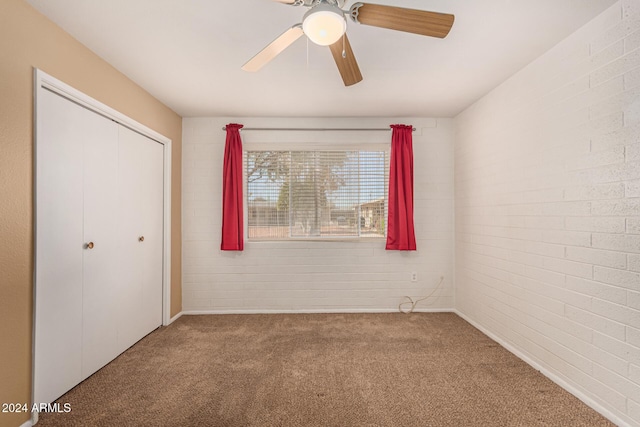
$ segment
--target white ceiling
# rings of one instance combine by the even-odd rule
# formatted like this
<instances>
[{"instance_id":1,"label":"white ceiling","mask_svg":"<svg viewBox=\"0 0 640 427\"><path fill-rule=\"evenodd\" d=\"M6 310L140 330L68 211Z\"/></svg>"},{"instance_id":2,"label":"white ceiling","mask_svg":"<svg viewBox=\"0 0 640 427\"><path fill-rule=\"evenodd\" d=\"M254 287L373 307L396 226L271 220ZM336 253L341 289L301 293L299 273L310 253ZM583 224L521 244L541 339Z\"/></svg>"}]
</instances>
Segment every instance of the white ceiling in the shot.
<instances>
[{"instance_id":1,"label":"white ceiling","mask_svg":"<svg viewBox=\"0 0 640 427\"><path fill-rule=\"evenodd\" d=\"M452 117L610 6L615 0L373 0L377 3L455 14L455 23L447 39L437 39L356 24L349 21L348 34L365 81L345 88L328 49L309 43L307 60L307 40L302 37L258 73L247 73L239 69L244 63L285 30L300 21L307 8L289 6L268 0L26 0L85 45L183 117L204 116L307 116L322 117L345 116L417 116Z\"/></svg>"}]
</instances>

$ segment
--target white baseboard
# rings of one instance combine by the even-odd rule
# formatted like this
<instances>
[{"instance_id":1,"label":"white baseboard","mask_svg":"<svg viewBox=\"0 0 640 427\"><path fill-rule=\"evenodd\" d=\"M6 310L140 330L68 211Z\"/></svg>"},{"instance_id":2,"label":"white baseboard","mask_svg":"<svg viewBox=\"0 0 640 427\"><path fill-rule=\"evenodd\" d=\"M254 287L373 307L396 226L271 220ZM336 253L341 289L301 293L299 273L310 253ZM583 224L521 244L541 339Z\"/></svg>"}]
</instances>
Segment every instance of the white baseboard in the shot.
<instances>
[{"instance_id":1,"label":"white baseboard","mask_svg":"<svg viewBox=\"0 0 640 427\"><path fill-rule=\"evenodd\" d=\"M505 341L505 340L494 334L458 310L452 310L456 314L516 356L540 372L555 383L579 399L584 403L596 411L615 424L620 427L632 427L631 421L627 421L621 418L620 414L615 414L585 394L576 387L568 382L552 371L541 365L526 354Z\"/></svg>"},{"instance_id":2,"label":"white baseboard","mask_svg":"<svg viewBox=\"0 0 640 427\"><path fill-rule=\"evenodd\" d=\"M361 309L347 308L343 309L289 309L231 309L227 310L223 309L219 310L188 310L181 313L183 315L207 315L230 314L311 314L332 313L336 314L341 313L399 313L398 309ZM423 313L454 312L454 309L430 309L420 308L414 310L414 314L418 312Z\"/></svg>"}]
</instances>

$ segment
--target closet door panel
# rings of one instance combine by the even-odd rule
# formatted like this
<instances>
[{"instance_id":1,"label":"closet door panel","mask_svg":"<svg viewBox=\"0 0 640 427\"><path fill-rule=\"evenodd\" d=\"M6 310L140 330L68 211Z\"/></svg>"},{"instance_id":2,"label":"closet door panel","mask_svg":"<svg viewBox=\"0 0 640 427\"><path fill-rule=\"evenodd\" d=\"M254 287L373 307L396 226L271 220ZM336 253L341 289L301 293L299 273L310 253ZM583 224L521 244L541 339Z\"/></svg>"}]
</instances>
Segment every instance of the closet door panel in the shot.
<instances>
[{"instance_id":1,"label":"closet door panel","mask_svg":"<svg viewBox=\"0 0 640 427\"><path fill-rule=\"evenodd\" d=\"M119 275L117 286L118 312L117 316L118 344L119 351L124 351L142 337L140 327L142 320L142 314L140 310L143 298L141 283L142 277L138 261L140 249L138 242L139 230L139 207L141 194L137 180L141 169L147 166L139 153L140 148L125 137L129 132L134 133L125 128L119 127L119 164L118 168L119 200L117 207L117 216L119 225L118 236L118 263Z\"/></svg>"},{"instance_id":2,"label":"closet door panel","mask_svg":"<svg viewBox=\"0 0 640 427\"><path fill-rule=\"evenodd\" d=\"M144 146L144 156L148 161L148 166L141 178L141 184L145 194L145 202L141 207L142 221L140 227L144 240L141 244L140 262L142 270L143 304L142 310L144 314L143 322L146 333L160 326L162 322L163 240L163 175L164 153L162 145L148 139Z\"/></svg>"},{"instance_id":3,"label":"closet door panel","mask_svg":"<svg viewBox=\"0 0 640 427\"><path fill-rule=\"evenodd\" d=\"M117 309L116 292L118 252L117 241L117 220L114 210L118 202L118 184L117 180L118 162L118 124L93 113L90 126L94 129L92 136L84 140L84 242L94 242L93 249L84 249L83 254L84 269L83 286L83 360L82 369L83 379L92 374L118 355L117 348L117 328L115 320Z\"/></svg>"},{"instance_id":4,"label":"closet door panel","mask_svg":"<svg viewBox=\"0 0 640 427\"><path fill-rule=\"evenodd\" d=\"M154 141L124 127L120 127L119 148L119 200L118 211L119 233L119 288L118 344L123 350L129 347L161 324L162 296L162 229L163 201L162 197L163 175L162 146ZM160 254L160 259L155 258L155 254ZM158 197L158 186L161 190Z\"/></svg>"},{"instance_id":5,"label":"closet door panel","mask_svg":"<svg viewBox=\"0 0 640 427\"><path fill-rule=\"evenodd\" d=\"M36 314L35 318L34 397L36 402L51 402L81 381L83 246L83 142L88 131L84 121L90 113L83 108L47 90L38 98L37 158L36 171L38 185L36 191L36 284L35 294Z\"/></svg>"}]
</instances>

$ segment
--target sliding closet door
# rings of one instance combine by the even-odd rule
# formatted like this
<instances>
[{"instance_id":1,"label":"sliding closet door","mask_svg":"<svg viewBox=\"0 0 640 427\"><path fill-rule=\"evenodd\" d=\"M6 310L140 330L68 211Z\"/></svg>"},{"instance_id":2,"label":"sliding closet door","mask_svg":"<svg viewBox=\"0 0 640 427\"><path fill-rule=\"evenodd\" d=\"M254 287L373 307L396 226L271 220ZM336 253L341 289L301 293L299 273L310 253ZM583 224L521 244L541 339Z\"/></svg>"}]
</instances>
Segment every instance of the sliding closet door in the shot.
<instances>
[{"instance_id":1,"label":"sliding closet door","mask_svg":"<svg viewBox=\"0 0 640 427\"><path fill-rule=\"evenodd\" d=\"M122 351L132 345L147 334L161 325L162 319L163 206L163 146L156 142L124 127L120 127L119 138L119 192L118 215L119 228L118 237L119 242L118 317L118 348Z\"/></svg>"},{"instance_id":2,"label":"sliding closet door","mask_svg":"<svg viewBox=\"0 0 640 427\"><path fill-rule=\"evenodd\" d=\"M48 91L43 91L38 97L38 120L36 212L36 278L34 392L35 402L51 402L85 378L85 367L102 363L99 356L114 338L114 328L105 319L111 300L115 250L115 222L102 210L115 201L117 161L117 124ZM93 250L86 244L94 242Z\"/></svg>"},{"instance_id":3,"label":"sliding closet door","mask_svg":"<svg viewBox=\"0 0 640 427\"><path fill-rule=\"evenodd\" d=\"M165 194L165 152L170 163L170 141L147 128L40 71L36 71L35 216L34 354L33 359L33 397L35 403L51 403L162 324L163 280L170 268L164 264L165 225L164 213L169 204L169 188ZM131 128L158 139L162 144L129 129ZM168 183L171 170L166 170Z\"/></svg>"}]
</instances>

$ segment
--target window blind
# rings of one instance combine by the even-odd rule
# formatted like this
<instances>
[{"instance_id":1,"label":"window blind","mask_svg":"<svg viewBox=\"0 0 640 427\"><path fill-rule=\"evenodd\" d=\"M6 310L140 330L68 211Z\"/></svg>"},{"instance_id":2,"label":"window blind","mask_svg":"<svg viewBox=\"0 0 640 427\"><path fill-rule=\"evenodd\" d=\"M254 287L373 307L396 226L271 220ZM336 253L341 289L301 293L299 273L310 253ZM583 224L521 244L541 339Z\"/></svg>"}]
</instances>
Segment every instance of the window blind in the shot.
<instances>
[{"instance_id":1,"label":"window blind","mask_svg":"<svg viewBox=\"0 0 640 427\"><path fill-rule=\"evenodd\" d=\"M385 236L386 226L389 152L384 151L249 151L245 152L246 178L247 184L246 198L248 214L248 240L284 240L291 239L356 238L379 239Z\"/></svg>"}]
</instances>

